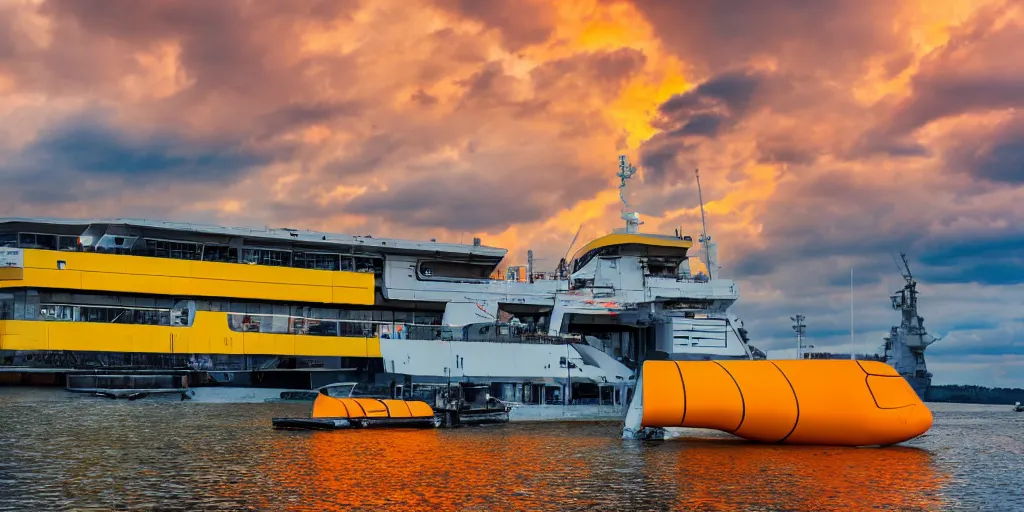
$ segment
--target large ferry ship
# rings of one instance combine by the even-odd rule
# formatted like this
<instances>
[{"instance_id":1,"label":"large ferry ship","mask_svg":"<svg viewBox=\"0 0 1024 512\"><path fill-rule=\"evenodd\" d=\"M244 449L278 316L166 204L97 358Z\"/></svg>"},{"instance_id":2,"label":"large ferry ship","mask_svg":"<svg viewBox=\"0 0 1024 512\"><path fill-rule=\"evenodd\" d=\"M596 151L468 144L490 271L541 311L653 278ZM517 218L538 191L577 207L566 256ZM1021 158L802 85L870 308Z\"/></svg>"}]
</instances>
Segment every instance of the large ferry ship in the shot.
<instances>
[{"instance_id":1,"label":"large ferry ship","mask_svg":"<svg viewBox=\"0 0 1024 512\"><path fill-rule=\"evenodd\" d=\"M760 353L749 346L741 323L727 312L740 295L736 282L718 276L717 249L704 228L700 237L707 273L691 273L692 236L647 234L622 193L636 169L620 156L619 175L625 227L588 242L551 272L536 269L530 252L525 265L498 270L508 251L474 241L470 245L324 233L293 229L245 229L133 219L91 220L0 218L0 370L8 374L49 372L68 376L90 371L141 373L167 371L187 372L192 385L211 384L253 387L312 389L341 381L386 388L391 396L403 396L417 387L462 382L485 384L495 397L522 403L628 403L638 365L645 359L749 359Z\"/></svg>"}]
</instances>

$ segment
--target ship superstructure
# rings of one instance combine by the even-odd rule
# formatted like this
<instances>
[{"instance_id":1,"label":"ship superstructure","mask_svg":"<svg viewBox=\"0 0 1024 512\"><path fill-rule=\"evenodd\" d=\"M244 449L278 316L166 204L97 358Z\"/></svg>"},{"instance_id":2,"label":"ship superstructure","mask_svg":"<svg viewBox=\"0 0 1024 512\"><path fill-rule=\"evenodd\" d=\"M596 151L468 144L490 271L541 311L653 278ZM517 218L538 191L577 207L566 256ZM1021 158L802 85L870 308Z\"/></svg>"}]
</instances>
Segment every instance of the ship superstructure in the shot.
<instances>
[{"instance_id":1,"label":"ship superstructure","mask_svg":"<svg viewBox=\"0 0 1024 512\"><path fill-rule=\"evenodd\" d=\"M928 371L924 353L926 348L939 340L927 332L924 326L924 318L918 314L918 298L917 283L912 274L905 254L901 253L900 258L902 264L901 273L905 283L901 290L890 296L892 308L901 312L901 322L899 326L892 326L889 337L885 337L884 356L886 362L893 366L907 380L922 399L924 399L931 384L932 374Z\"/></svg>"},{"instance_id":2,"label":"ship superstructure","mask_svg":"<svg viewBox=\"0 0 1024 512\"><path fill-rule=\"evenodd\" d=\"M712 275L691 273L688 252L694 244L690 236L642 234L638 214L630 210L623 194L624 228L586 243L554 272L536 271L530 258L526 267L512 267L498 280L506 249L483 246L478 238L470 245L333 234L290 229L248 229L128 219L102 220L0 219L0 366L71 371L87 368L134 370L182 369L202 373L220 384L307 388L356 380L388 387L393 395L415 387L457 380L489 383L497 397L532 403L583 399L625 403L637 365L646 358L679 359L752 358L741 324L726 311L740 296L735 282L719 277L717 253L704 228L702 236ZM620 157L621 190L637 170Z\"/></svg>"}]
</instances>

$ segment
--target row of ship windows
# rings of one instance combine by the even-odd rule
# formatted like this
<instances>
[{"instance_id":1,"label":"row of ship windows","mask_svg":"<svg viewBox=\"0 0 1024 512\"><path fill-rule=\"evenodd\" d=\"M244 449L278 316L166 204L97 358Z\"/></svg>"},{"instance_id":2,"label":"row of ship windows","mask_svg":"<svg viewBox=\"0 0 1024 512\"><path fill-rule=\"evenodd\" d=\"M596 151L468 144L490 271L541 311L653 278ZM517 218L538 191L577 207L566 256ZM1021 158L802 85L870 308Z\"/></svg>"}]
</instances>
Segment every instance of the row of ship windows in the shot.
<instances>
[{"instance_id":1,"label":"row of ship windows","mask_svg":"<svg viewBox=\"0 0 1024 512\"><path fill-rule=\"evenodd\" d=\"M376 272L380 266L376 259L370 257L348 256L332 253L251 248L242 248L240 259L238 249L233 247L184 242L144 239L142 246L115 250L116 253L153 257L202 261L254 264L337 271ZM0 247L14 247L66 251L82 251L78 237L25 233L17 234L0 234Z\"/></svg>"},{"instance_id":2,"label":"row of ship windows","mask_svg":"<svg viewBox=\"0 0 1024 512\"><path fill-rule=\"evenodd\" d=\"M347 320L371 322L392 322L431 325L441 321L442 311L406 310L397 310L378 308L327 307L307 305L272 303L251 301L204 299L177 299L169 297L134 295L114 295L47 290L20 289L7 292L0 291L0 305L11 319L35 319L42 305L71 305L86 307L124 308L136 310L174 310L191 309L205 311L240 313L254 315L265 315L319 318L329 320Z\"/></svg>"},{"instance_id":3,"label":"row of ship windows","mask_svg":"<svg viewBox=\"0 0 1024 512\"><path fill-rule=\"evenodd\" d=\"M441 313L400 312L371 310L353 311L307 307L236 303L239 309L251 312L227 312L228 326L232 331L323 336L377 337L381 335L391 337L405 337L413 332L433 338L440 326ZM99 305L41 304L36 307L17 307L14 298L0 297L0 320L35 320L185 327L191 326L194 318L189 309L197 307L194 301L180 301L175 308L107 306ZM299 314L276 314L262 311L291 311ZM232 303L215 303L215 305L229 305Z\"/></svg>"}]
</instances>

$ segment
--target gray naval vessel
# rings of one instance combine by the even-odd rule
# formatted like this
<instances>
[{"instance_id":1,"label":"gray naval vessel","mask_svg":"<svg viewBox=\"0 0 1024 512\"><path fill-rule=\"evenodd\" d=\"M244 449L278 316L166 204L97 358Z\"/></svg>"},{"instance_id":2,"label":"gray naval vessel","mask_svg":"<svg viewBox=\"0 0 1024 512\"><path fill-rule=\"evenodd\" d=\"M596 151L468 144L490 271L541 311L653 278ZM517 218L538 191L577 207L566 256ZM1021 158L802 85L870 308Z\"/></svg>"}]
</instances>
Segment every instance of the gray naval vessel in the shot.
<instances>
[{"instance_id":1,"label":"gray naval vessel","mask_svg":"<svg viewBox=\"0 0 1024 512\"><path fill-rule=\"evenodd\" d=\"M900 253L901 273L905 281L903 288L891 296L892 308L902 314L901 325L892 327L889 336L884 338L884 360L895 368L910 384L920 397L924 400L932 381L932 374L928 371L924 353L926 348L940 339L929 334L924 325L924 318L918 314L918 298L917 283L913 276L904 253Z\"/></svg>"},{"instance_id":2,"label":"gray naval vessel","mask_svg":"<svg viewBox=\"0 0 1024 512\"><path fill-rule=\"evenodd\" d=\"M883 338L885 344L880 347L882 353L862 354L815 352L802 354L802 359L850 359L883 361L894 367L900 375L904 377L922 400L926 399L933 375L928 371L924 353L926 348L942 338L930 335L924 327L924 318L918 314L918 296L917 285L904 253L901 253L897 265L905 282L903 288L890 296L891 305L894 310L900 311L902 316L900 325L891 327L889 335Z\"/></svg>"}]
</instances>

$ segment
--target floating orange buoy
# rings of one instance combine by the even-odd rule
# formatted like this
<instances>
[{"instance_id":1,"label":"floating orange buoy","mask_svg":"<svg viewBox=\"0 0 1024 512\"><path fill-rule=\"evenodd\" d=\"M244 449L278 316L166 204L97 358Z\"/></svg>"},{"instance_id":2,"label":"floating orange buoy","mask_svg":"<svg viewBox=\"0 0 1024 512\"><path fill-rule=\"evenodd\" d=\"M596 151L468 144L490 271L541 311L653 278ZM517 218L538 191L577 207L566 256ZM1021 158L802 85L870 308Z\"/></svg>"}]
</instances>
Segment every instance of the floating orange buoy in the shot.
<instances>
[{"instance_id":1,"label":"floating orange buoy","mask_svg":"<svg viewBox=\"0 0 1024 512\"><path fill-rule=\"evenodd\" d=\"M933 423L932 414L906 381L890 366L881 362L845 360L784 360L774 361L724 360L720 361L646 361L643 366L639 394L642 410L641 427L679 427L708 428L728 432L745 439L762 442L854 446L889 445L909 440L926 432Z\"/></svg>"}]
</instances>

